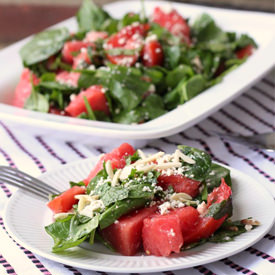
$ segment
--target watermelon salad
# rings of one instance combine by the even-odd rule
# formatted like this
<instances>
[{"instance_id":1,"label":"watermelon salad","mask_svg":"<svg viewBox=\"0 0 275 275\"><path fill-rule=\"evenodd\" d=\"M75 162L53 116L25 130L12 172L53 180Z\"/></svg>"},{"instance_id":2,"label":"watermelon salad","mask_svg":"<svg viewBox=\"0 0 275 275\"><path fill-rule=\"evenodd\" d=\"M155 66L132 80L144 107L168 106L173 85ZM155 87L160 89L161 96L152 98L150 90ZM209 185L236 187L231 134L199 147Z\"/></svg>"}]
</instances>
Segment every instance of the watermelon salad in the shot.
<instances>
[{"instance_id":1,"label":"watermelon salad","mask_svg":"<svg viewBox=\"0 0 275 275\"><path fill-rule=\"evenodd\" d=\"M219 27L210 15L202 14L192 21L171 7L155 7L147 17L142 0L140 13L129 12L120 19L115 18L89 0L84 0L77 14L78 30L71 34L67 28L50 29L37 34L19 51L24 67L20 80L15 90L13 105L30 110L59 115L95 120L127 124L137 124L147 122L160 116L193 98L206 89L220 82L224 75L243 63L253 52L257 46L253 39L247 35L224 30Z\"/></svg>"},{"instance_id":2,"label":"watermelon salad","mask_svg":"<svg viewBox=\"0 0 275 275\"><path fill-rule=\"evenodd\" d=\"M109 153L102 155L88 176L81 182L71 182L71 187L63 193L54 195L47 205L52 210L54 222L45 227L46 232L54 239L53 252L60 252L79 245L85 241L91 245L95 242L101 242L109 248L125 256L132 256L142 252L147 255L168 256L207 242L226 242L231 241L238 235L250 230L259 225L258 221L249 218L238 221L231 221L232 209L232 190L230 172L227 168L212 162L210 156L205 152L189 146L179 145L173 154L167 154L160 152L149 155L140 150L136 150L130 145L125 143Z\"/></svg>"}]
</instances>

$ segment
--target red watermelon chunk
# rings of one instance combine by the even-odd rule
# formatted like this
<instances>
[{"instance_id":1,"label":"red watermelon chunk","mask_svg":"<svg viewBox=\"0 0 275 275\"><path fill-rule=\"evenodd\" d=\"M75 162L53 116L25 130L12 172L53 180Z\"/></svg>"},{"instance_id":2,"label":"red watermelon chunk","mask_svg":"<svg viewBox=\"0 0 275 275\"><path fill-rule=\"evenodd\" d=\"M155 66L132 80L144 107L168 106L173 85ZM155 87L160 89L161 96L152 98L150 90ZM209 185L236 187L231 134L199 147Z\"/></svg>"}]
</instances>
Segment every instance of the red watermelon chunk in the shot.
<instances>
[{"instance_id":1,"label":"red watermelon chunk","mask_svg":"<svg viewBox=\"0 0 275 275\"><path fill-rule=\"evenodd\" d=\"M190 195L191 197L195 197L198 195L199 191L200 182L183 176L181 175L169 175L171 176L166 175L162 175L158 177L158 185L159 185L165 190L167 190L169 186L173 186L174 191L178 193L183 192Z\"/></svg>"},{"instance_id":2,"label":"red watermelon chunk","mask_svg":"<svg viewBox=\"0 0 275 275\"><path fill-rule=\"evenodd\" d=\"M74 41L69 41L64 44L62 51L62 57L63 61L64 61L71 64L73 63L73 59L75 54L81 51L81 49L85 49L89 46L94 46L94 44L93 43L81 41L76 40Z\"/></svg>"},{"instance_id":3,"label":"red watermelon chunk","mask_svg":"<svg viewBox=\"0 0 275 275\"><path fill-rule=\"evenodd\" d=\"M181 225L179 216L174 213L170 213L165 215L156 214L148 218L144 219L142 232L143 246L145 253L149 255L162 256L169 256L173 252L179 253L181 248L183 244L183 239L181 229Z\"/></svg>"},{"instance_id":4,"label":"red watermelon chunk","mask_svg":"<svg viewBox=\"0 0 275 275\"><path fill-rule=\"evenodd\" d=\"M126 256L131 256L137 253L141 246L142 240L142 235L141 237L142 232L143 220L155 212L157 208L155 205L154 207L146 208L139 210L137 210L130 214L121 217L118 221L106 228L101 231L103 238L109 242L116 251Z\"/></svg>"},{"instance_id":5,"label":"red watermelon chunk","mask_svg":"<svg viewBox=\"0 0 275 275\"><path fill-rule=\"evenodd\" d=\"M18 107L23 108L25 103L25 102L30 95L32 90L32 85L31 80L32 80L34 85L37 85L39 82L39 78L37 78L35 74L31 73L31 72L29 69L25 68L22 73L21 76L20 80L17 86L16 86L14 99L13 100L13 105Z\"/></svg>"},{"instance_id":6,"label":"red watermelon chunk","mask_svg":"<svg viewBox=\"0 0 275 275\"><path fill-rule=\"evenodd\" d=\"M107 100L103 91L103 87L100 85L93 85L76 96L65 109L65 111L71 115L71 116L75 117L79 115L84 112L87 112L85 104L83 97L86 96L87 99L93 111L102 111L107 115L109 115L109 110Z\"/></svg>"},{"instance_id":7,"label":"red watermelon chunk","mask_svg":"<svg viewBox=\"0 0 275 275\"><path fill-rule=\"evenodd\" d=\"M207 238L211 236L223 223L227 217L228 215L226 214L221 218L217 220L212 217L200 217L198 224L190 233L183 236L184 238L184 243L187 244L191 243L196 242L203 238ZM208 195L207 202L207 207L211 207L210 206L215 203L219 203L230 198L232 192L230 187L225 183L224 179L222 179L222 182L220 186L216 188Z\"/></svg>"},{"instance_id":8,"label":"red watermelon chunk","mask_svg":"<svg viewBox=\"0 0 275 275\"><path fill-rule=\"evenodd\" d=\"M209 237L222 225L224 221L227 217L227 215L225 215L225 216L217 220L216 220L212 217L200 217L197 227L187 234L183 236L185 245L191 243L196 242L204 238L208 238Z\"/></svg>"},{"instance_id":9,"label":"red watermelon chunk","mask_svg":"<svg viewBox=\"0 0 275 275\"><path fill-rule=\"evenodd\" d=\"M64 71L60 71L56 76L56 81L62 84L65 84L70 86L77 87L78 85L78 80L80 76L80 73L78 72L72 72Z\"/></svg>"},{"instance_id":10,"label":"red watermelon chunk","mask_svg":"<svg viewBox=\"0 0 275 275\"><path fill-rule=\"evenodd\" d=\"M89 175L84 181L87 186L91 179L95 177L98 172L103 169L103 162L109 160L111 161L112 167L113 169L118 168L123 168L126 164L125 157L132 155L135 153L135 149L129 144L128 143L124 143L120 145L120 146L109 153L102 156L101 157L96 165Z\"/></svg>"},{"instance_id":11,"label":"red watermelon chunk","mask_svg":"<svg viewBox=\"0 0 275 275\"><path fill-rule=\"evenodd\" d=\"M199 219L199 214L197 210L193 207L189 206L185 207L178 208L170 212L172 215L173 213L175 214L179 217L180 221L182 235L184 236L190 232L192 232L194 228L198 225Z\"/></svg>"},{"instance_id":12,"label":"red watermelon chunk","mask_svg":"<svg viewBox=\"0 0 275 275\"><path fill-rule=\"evenodd\" d=\"M67 212L71 209L73 205L77 203L78 200L75 197L75 195L84 194L86 191L84 187L77 186L73 186L73 187L67 190L60 195L56 197L47 204L48 207L55 213Z\"/></svg>"},{"instance_id":13,"label":"red watermelon chunk","mask_svg":"<svg viewBox=\"0 0 275 275\"><path fill-rule=\"evenodd\" d=\"M220 186L213 189L213 191L208 195L207 200L207 207L208 207L214 203L219 203L223 201L224 200L226 200L231 196L232 192L231 188L227 185L224 179L225 178L222 178Z\"/></svg>"},{"instance_id":14,"label":"red watermelon chunk","mask_svg":"<svg viewBox=\"0 0 275 275\"><path fill-rule=\"evenodd\" d=\"M190 45L190 28L188 25L186 20L174 9L170 11L166 12L160 7L156 7L152 15L152 21L156 23L170 31L173 35L181 37L183 42L185 42Z\"/></svg>"}]
</instances>

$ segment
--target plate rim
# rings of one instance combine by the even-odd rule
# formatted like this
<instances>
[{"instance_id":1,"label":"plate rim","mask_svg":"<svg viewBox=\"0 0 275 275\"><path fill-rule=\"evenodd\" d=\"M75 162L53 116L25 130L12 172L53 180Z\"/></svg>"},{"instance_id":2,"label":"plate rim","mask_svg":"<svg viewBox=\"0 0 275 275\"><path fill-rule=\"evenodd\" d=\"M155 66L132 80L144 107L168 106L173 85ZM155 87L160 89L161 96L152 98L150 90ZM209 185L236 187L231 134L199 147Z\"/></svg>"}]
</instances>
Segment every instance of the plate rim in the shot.
<instances>
[{"instance_id":1,"label":"plate rim","mask_svg":"<svg viewBox=\"0 0 275 275\"><path fill-rule=\"evenodd\" d=\"M126 271L124 266L123 268L117 267L100 266L92 264L79 263L74 259L62 258L62 255L55 254L51 252L46 252L32 246L25 242L13 232L8 215L9 209L14 203L16 200L28 195L25 191L18 189L9 200L4 209L3 220L7 231L14 240L21 245L34 253L57 263L67 264L72 266L89 270L118 273L129 273L133 272L144 273L159 272L163 271L184 269L200 265L208 264L230 256L236 255L250 246L261 240L266 233L269 232L275 221L275 212L273 215L273 220L270 220L269 224L251 241L247 241L246 244L234 249L233 252L229 250L229 251L219 256L217 256L209 261L209 259L203 259L196 261L195 265L190 262L189 264L183 263L177 263L179 264L172 263L159 267L132 267ZM44 178L56 173L60 172L65 169L70 169L71 167L75 167L79 165L87 165L96 161L98 157L91 157L86 159L73 162L61 166L57 168L41 174L38 178L42 180ZM221 165L231 170L232 175L236 174L241 176L250 178L253 183L253 186L260 188L263 195L269 197L269 199L275 206L275 202L269 192L257 181L250 176L234 168L218 163ZM132 258L132 257L117 255L112 255L112 256ZM138 255L133 257L139 257Z\"/></svg>"}]
</instances>

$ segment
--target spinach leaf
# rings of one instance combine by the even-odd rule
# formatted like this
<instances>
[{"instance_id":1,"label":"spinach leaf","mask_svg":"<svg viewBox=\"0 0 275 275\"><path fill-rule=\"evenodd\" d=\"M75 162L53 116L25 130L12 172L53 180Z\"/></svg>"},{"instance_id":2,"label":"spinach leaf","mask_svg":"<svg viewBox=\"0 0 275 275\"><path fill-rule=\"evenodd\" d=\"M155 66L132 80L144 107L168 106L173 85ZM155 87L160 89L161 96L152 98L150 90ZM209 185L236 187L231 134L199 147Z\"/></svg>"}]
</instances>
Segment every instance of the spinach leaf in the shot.
<instances>
[{"instance_id":1,"label":"spinach leaf","mask_svg":"<svg viewBox=\"0 0 275 275\"><path fill-rule=\"evenodd\" d=\"M95 76L96 71L90 71L88 72L82 72L78 80L78 87L81 88L87 88L93 85L98 84L98 80Z\"/></svg>"},{"instance_id":2,"label":"spinach leaf","mask_svg":"<svg viewBox=\"0 0 275 275\"><path fill-rule=\"evenodd\" d=\"M148 199L140 198L136 199L127 199L120 201L118 201L110 207L105 210L100 216L99 224L101 229L103 229L114 223L117 219L121 217L121 216L131 212L131 211L144 207L149 201Z\"/></svg>"},{"instance_id":3,"label":"spinach leaf","mask_svg":"<svg viewBox=\"0 0 275 275\"><path fill-rule=\"evenodd\" d=\"M110 187L103 195L100 199L103 201L105 207L109 206L111 204L117 202L115 201L120 201L128 197L128 195L129 191L125 188L121 186L116 186L118 187Z\"/></svg>"},{"instance_id":4,"label":"spinach leaf","mask_svg":"<svg viewBox=\"0 0 275 275\"><path fill-rule=\"evenodd\" d=\"M96 120L96 118L92 109L89 102L88 101L87 97L85 95L83 98L85 105L87 111L88 119L92 120Z\"/></svg>"},{"instance_id":5,"label":"spinach leaf","mask_svg":"<svg viewBox=\"0 0 275 275\"><path fill-rule=\"evenodd\" d=\"M206 217L212 217L217 220L223 217L224 217L227 213L228 217L232 216L232 199L230 196L230 198L219 203L213 203L208 209L208 213L207 211Z\"/></svg>"},{"instance_id":6,"label":"spinach leaf","mask_svg":"<svg viewBox=\"0 0 275 275\"><path fill-rule=\"evenodd\" d=\"M159 95L155 94L151 94L143 101L142 105L142 109L146 120L150 120L158 117L166 113L167 111L165 110L162 98Z\"/></svg>"},{"instance_id":7,"label":"spinach leaf","mask_svg":"<svg viewBox=\"0 0 275 275\"><path fill-rule=\"evenodd\" d=\"M55 222L45 227L46 232L52 237L54 241L54 245L52 249L53 252L59 252L64 250L78 245L84 241L98 226L99 219L99 215L95 216L92 218L85 217L78 214L70 215L64 219L55 221Z\"/></svg>"},{"instance_id":8,"label":"spinach leaf","mask_svg":"<svg viewBox=\"0 0 275 275\"><path fill-rule=\"evenodd\" d=\"M143 21L140 15L141 14L135 13L128 13L126 14L125 14L123 18L120 21L118 25L119 27L119 29L121 29L126 26L129 25L130 25L135 22L137 22L144 23L141 21Z\"/></svg>"},{"instance_id":9,"label":"spinach leaf","mask_svg":"<svg viewBox=\"0 0 275 275\"><path fill-rule=\"evenodd\" d=\"M240 221L234 221L226 220L222 225L209 239L210 242L219 243L231 241L233 241L235 237L244 233L248 231L245 228L245 224L244 224ZM256 228L256 226L253 226L252 229Z\"/></svg>"},{"instance_id":10,"label":"spinach leaf","mask_svg":"<svg viewBox=\"0 0 275 275\"><path fill-rule=\"evenodd\" d=\"M168 87L175 88L182 79L186 79L191 77L195 74L194 73L191 67L183 64L180 65L171 71L168 72L166 77L165 80Z\"/></svg>"},{"instance_id":11,"label":"spinach leaf","mask_svg":"<svg viewBox=\"0 0 275 275\"><path fill-rule=\"evenodd\" d=\"M90 0L83 0L82 4L78 12L77 13L77 19L79 31L101 30L101 28L105 21L110 18L110 15L105 11L103 9L96 5Z\"/></svg>"},{"instance_id":12,"label":"spinach leaf","mask_svg":"<svg viewBox=\"0 0 275 275\"><path fill-rule=\"evenodd\" d=\"M22 59L25 66L29 66L45 60L56 53L61 50L65 41L69 36L69 31L65 28L60 28L62 29L47 30L35 35L33 39L23 46L20 51L20 55Z\"/></svg>"},{"instance_id":13,"label":"spinach leaf","mask_svg":"<svg viewBox=\"0 0 275 275\"><path fill-rule=\"evenodd\" d=\"M49 102L46 96L36 91L36 88L33 87L31 94L27 99L24 105L24 108L29 110L42 112L47 113L49 109Z\"/></svg>"},{"instance_id":14,"label":"spinach leaf","mask_svg":"<svg viewBox=\"0 0 275 275\"><path fill-rule=\"evenodd\" d=\"M209 193L216 187L220 186L221 182L221 178L225 178L224 179L227 184L227 185L231 186L231 181L230 170L224 167L214 163L212 163L210 170L208 174L205 179L205 181L207 185L207 189L208 193Z\"/></svg>"},{"instance_id":15,"label":"spinach leaf","mask_svg":"<svg viewBox=\"0 0 275 275\"><path fill-rule=\"evenodd\" d=\"M176 88L179 92L180 90L181 98L180 103L183 103L191 99L197 95L204 90L205 86L205 80L203 76L199 74L198 74L186 81L181 81Z\"/></svg>"},{"instance_id":16,"label":"spinach leaf","mask_svg":"<svg viewBox=\"0 0 275 275\"><path fill-rule=\"evenodd\" d=\"M165 60L165 64L167 68L172 69L176 67L179 63L181 55L181 48L179 45L175 45L173 46L167 46L163 48L164 52Z\"/></svg>"},{"instance_id":17,"label":"spinach leaf","mask_svg":"<svg viewBox=\"0 0 275 275\"><path fill-rule=\"evenodd\" d=\"M197 46L202 48L204 49L208 49L214 52L220 52L231 48L231 44L227 42L229 42L227 34L220 29L216 24L214 20L207 14L203 13L205 14L200 15L195 21L191 29L193 36L197 41Z\"/></svg>"},{"instance_id":18,"label":"spinach leaf","mask_svg":"<svg viewBox=\"0 0 275 275\"><path fill-rule=\"evenodd\" d=\"M69 95L73 93L77 93L78 90L80 90L76 87L65 84L62 84L58 82L54 81L41 81L36 87L36 89L43 90L43 92L47 92L48 93L54 91L52 90L57 90L64 94L65 94Z\"/></svg>"},{"instance_id":19,"label":"spinach leaf","mask_svg":"<svg viewBox=\"0 0 275 275\"><path fill-rule=\"evenodd\" d=\"M248 45L253 45L256 49L257 45L256 42L249 36L245 34L242 34L236 41L236 48L243 48L247 46Z\"/></svg>"},{"instance_id":20,"label":"spinach leaf","mask_svg":"<svg viewBox=\"0 0 275 275\"><path fill-rule=\"evenodd\" d=\"M83 181L77 182L70 181L70 183L69 181L70 187L77 186L81 186L85 187L85 183Z\"/></svg>"},{"instance_id":21,"label":"spinach leaf","mask_svg":"<svg viewBox=\"0 0 275 275\"><path fill-rule=\"evenodd\" d=\"M181 96L178 89L177 90L176 88L171 91L168 92L164 97L164 101L165 107L169 110L173 109L177 106L178 106L181 100Z\"/></svg>"},{"instance_id":22,"label":"spinach leaf","mask_svg":"<svg viewBox=\"0 0 275 275\"><path fill-rule=\"evenodd\" d=\"M135 185L131 185L128 187L129 193L129 198L134 199L141 198L151 200L154 198L154 192L152 186L149 184L133 184ZM146 191L145 189L146 187Z\"/></svg>"},{"instance_id":23,"label":"spinach leaf","mask_svg":"<svg viewBox=\"0 0 275 275\"><path fill-rule=\"evenodd\" d=\"M113 115L113 121L117 123L126 124L142 123L145 119L145 115L142 108L138 107L134 109L129 111L127 110L123 110L118 113Z\"/></svg>"},{"instance_id":24,"label":"spinach leaf","mask_svg":"<svg viewBox=\"0 0 275 275\"><path fill-rule=\"evenodd\" d=\"M111 96L115 99L122 105L123 109L128 110L128 111L134 109L140 102L142 98L142 95L137 93L137 91L126 88L123 84L117 81L113 81L110 91Z\"/></svg>"},{"instance_id":25,"label":"spinach leaf","mask_svg":"<svg viewBox=\"0 0 275 275\"><path fill-rule=\"evenodd\" d=\"M207 153L203 151L196 148L191 147L183 145L179 145L178 147L183 153L184 154L192 158L195 162L195 164L189 164L185 162L182 163L182 164L184 168L184 172L185 176L199 181L203 181L206 177L208 174L211 167L211 162L212 164L211 158Z\"/></svg>"},{"instance_id":26,"label":"spinach leaf","mask_svg":"<svg viewBox=\"0 0 275 275\"><path fill-rule=\"evenodd\" d=\"M104 180L107 179L108 175L104 167L103 169L98 172L95 177L91 179L91 180L87 186L87 190L86 191L88 195L89 193L90 195L91 191L95 191L96 193L96 189L98 181L102 179Z\"/></svg>"}]
</instances>

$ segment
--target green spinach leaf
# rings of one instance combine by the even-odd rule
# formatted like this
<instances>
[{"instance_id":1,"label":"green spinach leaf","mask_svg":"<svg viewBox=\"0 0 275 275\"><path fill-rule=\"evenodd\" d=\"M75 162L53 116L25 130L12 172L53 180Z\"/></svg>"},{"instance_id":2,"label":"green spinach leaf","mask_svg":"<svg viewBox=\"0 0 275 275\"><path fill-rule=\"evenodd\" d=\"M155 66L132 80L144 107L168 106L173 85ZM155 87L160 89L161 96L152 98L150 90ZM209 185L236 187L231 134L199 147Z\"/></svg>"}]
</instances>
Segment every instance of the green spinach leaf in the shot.
<instances>
[{"instance_id":1,"label":"green spinach leaf","mask_svg":"<svg viewBox=\"0 0 275 275\"><path fill-rule=\"evenodd\" d=\"M65 41L69 36L69 32L65 27L60 29L53 29L44 31L34 36L35 37L22 47L20 51L20 55L22 59L25 66L29 66L45 60L60 51Z\"/></svg>"},{"instance_id":2,"label":"green spinach leaf","mask_svg":"<svg viewBox=\"0 0 275 275\"><path fill-rule=\"evenodd\" d=\"M46 232L52 237L54 241L54 245L52 249L53 252L60 252L64 250L78 245L84 241L98 226L99 220L99 215L90 218L76 214L74 215L70 215L64 219L55 221L55 222L45 227Z\"/></svg>"},{"instance_id":3,"label":"green spinach leaf","mask_svg":"<svg viewBox=\"0 0 275 275\"><path fill-rule=\"evenodd\" d=\"M92 0L83 0L82 4L77 14L77 19L79 30L80 31L101 30L102 26L105 22L106 20L110 18L110 15L105 11L101 8L93 3Z\"/></svg>"},{"instance_id":4,"label":"green spinach leaf","mask_svg":"<svg viewBox=\"0 0 275 275\"><path fill-rule=\"evenodd\" d=\"M179 145L178 148L186 155L193 159L195 162L194 164L190 164L185 162L182 163L185 171L184 172L185 176L200 181L204 181L207 176L210 170L212 162L210 156L205 152L196 148L191 147L183 145Z\"/></svg>"},{"instance_id":5,"label":"green spinach leaf","mask_svg":"<svg viewBox=\"0 0 275 275\"><path fill-rule=\"evenodd\" d=\"M230 196L230 198L219 203L213 203L208 209L208 213L207 211L206 217L212 217L217 220L223 217L224 217L227 213L228 217L232 216L232 199Z\"/></svg>"}]
</instances>

